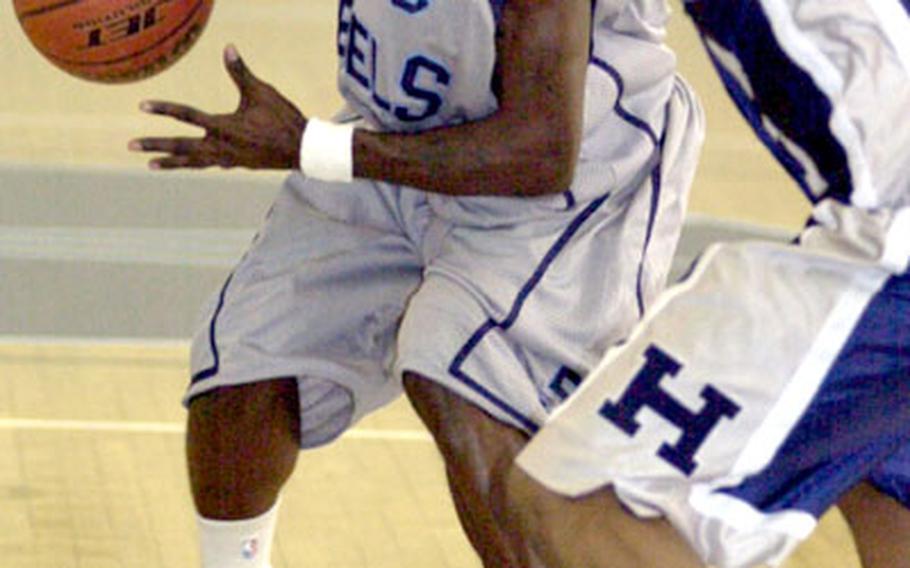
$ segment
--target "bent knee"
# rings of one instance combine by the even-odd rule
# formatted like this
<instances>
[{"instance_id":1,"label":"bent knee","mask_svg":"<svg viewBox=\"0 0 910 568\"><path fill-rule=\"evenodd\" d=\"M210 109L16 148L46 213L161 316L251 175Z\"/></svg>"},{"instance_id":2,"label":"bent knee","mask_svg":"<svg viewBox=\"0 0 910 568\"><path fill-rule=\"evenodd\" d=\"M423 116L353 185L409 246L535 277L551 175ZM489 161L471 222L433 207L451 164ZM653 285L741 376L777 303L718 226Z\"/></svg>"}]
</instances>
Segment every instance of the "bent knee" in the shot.
<instances>
[{"instance_id":1,"label":"bent knee","mask_svg":"<svg viewBox=\"0 0 910 568\"><path fill-rule=\"evenodd\" d=\"M310 377L265 380L241 385L218 388L195 397L189 402L189 419L191 435L212 431L222 436L227 432L262 432L270 430L277 430L290 435L298 447L306 449L321 446L337 438L350 426L354 413L354 398L351 391L330 380Z\"/></svg>"},{"instance_id":2,"label":"bent knee","mask_svg":"<svg viewBox=\"0 0 910 568\"><path fill-rule=\"evenodd\" d=\"M412 373L405 373L404 382L405 391L413 407L433 436L447 464L453 466L462 466L484 472L502 475L513 459L527 442L526 434L493 417L478 406L445 387L431 380Z\"/></svg>"},{"instance_id":3,"label":"bent knee","mask_svg":"<svg viewBox=\"0 0 910 568\"><path fill-rule=\"evenodd\" d=\"M255 414L265 409L280 407L287 407L296 402L297 396L296 378L278 378L231 386L222 386L195 396L189 402L189 412L205 416L210 415L230 414L242 419L244 415Z\"/></svg>"},{"instance_id":4,"label":"bent knee","mask_svg":"<svg viewBox=\"0 0 910 568\"><path fill-rule=\"evenodd\" d=\"M234 386L220 387L197 396L188 402L190 435L203 435L207 432L223 435L228 432L244 432L259 431L270 426L285 429L296 438L299 431L299 407L296 380L292 378L283 378L256 382Z\"/></svg>"}]
</instances>

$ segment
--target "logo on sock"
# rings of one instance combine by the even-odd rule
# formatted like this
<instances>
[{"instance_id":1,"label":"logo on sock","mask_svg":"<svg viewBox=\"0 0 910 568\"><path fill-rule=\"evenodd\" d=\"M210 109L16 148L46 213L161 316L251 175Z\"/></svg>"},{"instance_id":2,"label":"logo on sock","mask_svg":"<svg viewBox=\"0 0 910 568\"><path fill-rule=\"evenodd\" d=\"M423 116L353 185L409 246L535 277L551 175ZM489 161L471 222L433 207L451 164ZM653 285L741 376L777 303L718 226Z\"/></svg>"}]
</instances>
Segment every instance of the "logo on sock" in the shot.
<instances>
[{"instance_id":1,"label":"logo on sock","mask_svg":"<svg viewBox=\"0 0 910 568\"><path fill-rule=\"evenodd\" d=\"M244 559L249 560L255 559L259 552L259 540L255 536L244 541L241 552Z\"/></svg>"}]
</instances>

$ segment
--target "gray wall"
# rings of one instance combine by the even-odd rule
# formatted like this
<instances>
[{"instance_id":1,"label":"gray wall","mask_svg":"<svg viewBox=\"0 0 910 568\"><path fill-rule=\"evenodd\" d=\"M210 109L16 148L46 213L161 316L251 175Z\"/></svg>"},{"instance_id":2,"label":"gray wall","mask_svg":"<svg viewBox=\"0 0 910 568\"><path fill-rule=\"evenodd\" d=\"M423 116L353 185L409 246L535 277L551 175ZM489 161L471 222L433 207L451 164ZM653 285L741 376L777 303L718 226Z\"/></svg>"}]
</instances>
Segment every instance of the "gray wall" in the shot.
<instances>
[{"instance_id":1,"label":"gray wall","mask_svg":"<svg viewBox=\"0 0 910 568\"><path fill-rule=\"evenodd\" d=\"M211 291L217 289L253 235L280 184L281 176L244 173L154 173L137 170L50 169L0 165L0 336L44 336L82 338L186 339L191 335L200 306ZM694 216L687 222L674 267L674 275L679 274L708 242L752 237L787 238L779 231Z\"/></svg>"}]
</instances>

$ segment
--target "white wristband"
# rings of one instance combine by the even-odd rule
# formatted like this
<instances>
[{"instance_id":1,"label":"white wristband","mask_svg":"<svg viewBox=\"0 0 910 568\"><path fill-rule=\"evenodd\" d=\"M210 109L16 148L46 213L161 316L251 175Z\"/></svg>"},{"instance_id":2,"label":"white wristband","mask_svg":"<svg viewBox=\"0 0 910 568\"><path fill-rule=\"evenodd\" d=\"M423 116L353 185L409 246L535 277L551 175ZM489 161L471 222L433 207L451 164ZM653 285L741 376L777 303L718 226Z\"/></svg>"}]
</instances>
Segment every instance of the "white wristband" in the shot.
<instances>
[{"instance_id":1,"label":"white wristband","mask_svg":"<svg viewBox=\"0 0 910 568\"><path fill-rule=\"evenodd\" d=\"M349 124L338 124L314 118L310 118L304 131L300 147L300 163L301 169L306 176L326 181L341 182L349 182L353 180L353 150L352 146L354 126Z\"/></svg>"}]
</instances>

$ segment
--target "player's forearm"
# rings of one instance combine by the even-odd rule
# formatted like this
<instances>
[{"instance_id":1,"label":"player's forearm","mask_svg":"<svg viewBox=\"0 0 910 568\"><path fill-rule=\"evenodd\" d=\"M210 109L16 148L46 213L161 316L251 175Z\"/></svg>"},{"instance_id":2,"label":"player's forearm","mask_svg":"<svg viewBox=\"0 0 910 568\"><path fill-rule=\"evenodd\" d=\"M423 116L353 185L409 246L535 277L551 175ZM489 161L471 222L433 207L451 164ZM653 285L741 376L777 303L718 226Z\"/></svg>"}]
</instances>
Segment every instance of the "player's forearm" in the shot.
<instances>
[{"instance_id":1,"label":"player's forearm","mask_svg":"<svg viewBox=\"0 0 910 568\"><path fill-rule=\"evenodd\" d=\"M376 133L357 129L354 136L354 176L381 180L415 187L429 192L459 195L537 196L567 190L572 181L578 150L578 137L570 134L571 128L553 132L540 121L515 119L500 113L484 120L412 134Z\"/></svg>"},{"instance_id":2,"label":"player's forearm","mask_svg":"<svg viewBox=\"0 0 910 568\"><path fill-rule=\"evenodd\" d=\"M534 196L565 191L571 184L582 138L584 90L590 40L590 3L586 0L511 0L504 5L497 38L497 91L500 107L494 114L483 120L412 134L385 134L357 131L354 136L354 175L404 184L432 192L460 195Z\"/></svg>"}]
</instances>

